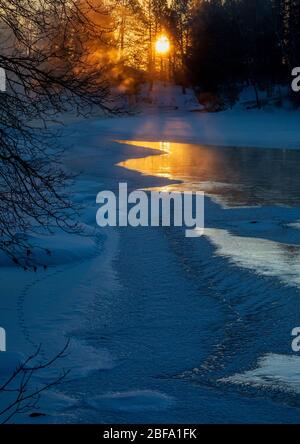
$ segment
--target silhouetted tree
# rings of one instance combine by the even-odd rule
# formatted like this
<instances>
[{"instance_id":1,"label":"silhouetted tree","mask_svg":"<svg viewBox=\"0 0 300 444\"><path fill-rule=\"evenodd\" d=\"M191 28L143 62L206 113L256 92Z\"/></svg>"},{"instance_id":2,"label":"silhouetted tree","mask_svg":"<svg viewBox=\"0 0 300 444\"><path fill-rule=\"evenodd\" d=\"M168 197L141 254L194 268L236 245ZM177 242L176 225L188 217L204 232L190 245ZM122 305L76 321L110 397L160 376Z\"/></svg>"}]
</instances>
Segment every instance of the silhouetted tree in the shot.
<instances>
[{"instance_id":1,"label":"silhouetted tree","mask_svg":"<svg viewBox=\"0 0 300 444\"><path fill-rule=\"evenodd\" d=\"M73 208L64 190L69 177L60 165L57 150L52 150L53 134L48 125L58 114L74 110L82 114L88 113L93 106L98 106L104 112L112 112L112 107L108 80L112 67L108 49L112 36L112 25L109 11L98 1L93 2L62 0L36 2L29 0L0 0L0 44L2 49L0 55L0 67L5 69L7 77L7 91L0 95L0 249L10 255L15 263L24 266L32 265L28 253L31 249L26 234L39 225L49 230L55 225L67 230L76 230L76 223L72 222ZM101 53L101 48L107 49Z\"/></svg>"}]
</instances>

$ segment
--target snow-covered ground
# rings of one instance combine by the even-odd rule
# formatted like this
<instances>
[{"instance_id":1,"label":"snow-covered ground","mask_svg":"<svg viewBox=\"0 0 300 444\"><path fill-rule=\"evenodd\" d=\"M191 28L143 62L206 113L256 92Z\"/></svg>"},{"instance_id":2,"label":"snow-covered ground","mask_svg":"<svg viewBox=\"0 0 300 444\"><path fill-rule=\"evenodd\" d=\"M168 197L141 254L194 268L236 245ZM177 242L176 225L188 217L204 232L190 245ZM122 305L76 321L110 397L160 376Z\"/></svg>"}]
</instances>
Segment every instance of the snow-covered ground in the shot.
<instances>
[{"instance_id":1,"label":"snow-covered ground","mask_svg":"<svg viewBox=\"0 0 300 444\"><path fill-rule=\"evenodd\" d=\"M1 257L0 325L7 330L8 361L0 362L0 377L4 379L21 355L27 356L42 343L44 360L60 351L69 336L71 340L69 355L33 380L34 385L51 381L61 368L72 369L68 379L41 397L39 410L48 416L30 419L28 414L13 419L19 422L187 422L298 422L300 357L292 354L290 333L300 322L299 286L300 282L300 210L295 199L288 208L279 205L287 203L291 187L279 190L272 198L262 189L255 207L241 208L231 183L224 183L222 189L227 186L225 199L234 194L229 206L218 204L218 191L214 199L206 198L206 233L201 239L186 240L180 230L151 228L114 228L102 230L96 226L96 194L103 190L116 190L119 182L127 181L131 189L169 185L173 183L162 177L153 177L119 165L129 159L163 154L148 147L146 141L169 142L230 147L256 147L253 168L270 157L274 164L284 165L300 161L298 153L287 149L300 149L299 125L300 113L288 111L245 111L240 109L214 114L187 111L180 108L176 110L150 111L140 115L72 122L66 127L63 139L66 149L66 166L79 175L72 189L74 201L84 204L81 220L85 227L85 236L58 233L48 237L42 234L35 239L36 243L48 247L54 254L43 257L49 268L25 273ZM174 170L170 179L183 180L186 188L192 179L188 174L183 178ZM242 170L234 185L243 184L249 170ZM274 151L260 148L278 148L283 157L278 158ZM129 140L140 141L139 146L121 142ZM232 154L224 149L224 163ZM272 171L266 169L265 174L272 182ZM198 182L193 176L193 190ZM262 167L258 178L265 175ZM239 170L239 161L233 166Z\"/></svg>"},{"instance_id":2,"label":"snow-covered ground","mask_svg":"<svg viewBox=\"0 0 300 444\"><path fill-rule=\"evenodd\" d=\"M94 126L116 138L139 140L154 140L205 144L210 145L246 147L278 148L283 149L300 149L299 133L300 111L268 110L245 110L235 109L218 113L178 112L167 113L163 112L149 115L139 115L131 117L122 117L95 122Z\"/></svg>"}]
</instances>

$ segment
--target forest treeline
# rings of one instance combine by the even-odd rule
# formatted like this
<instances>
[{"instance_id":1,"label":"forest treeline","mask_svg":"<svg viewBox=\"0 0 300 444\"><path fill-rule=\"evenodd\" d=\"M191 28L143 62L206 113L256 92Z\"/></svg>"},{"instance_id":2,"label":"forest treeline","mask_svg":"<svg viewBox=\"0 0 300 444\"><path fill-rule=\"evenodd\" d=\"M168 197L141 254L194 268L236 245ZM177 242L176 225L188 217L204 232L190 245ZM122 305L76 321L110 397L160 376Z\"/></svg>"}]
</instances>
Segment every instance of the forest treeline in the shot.
<instances>
[{"instance_id":1,"label":"forest treeline","mask_svg":"<svg viewBox=\"0 0 300 444\"><path fill-rule=\"evenodd\" d=\"M190 38L190 43L186 56L189 80L193 85L201 87L205 90L222 93L231 105L236 99L239 92L239 86L246 84L253 86L259 107L258 89L265 90L270 97L278 85L290 85L292 68L300 64L300 2L296 0L229 0L225 1L213 0L211 1L200 1L191 19ZM289 88L291 98L296 105L298 96Z\"/></svg>"},{"instance_id":2,"label":"forest treeline","mask_svg":"<svg viewBox=\"0 0 300 444\"><path fill-rule=\"evenodd\" d=\"M270 96L278 85L290 85L292 68L300 65L300 0L122 0L118 5L118 46L124 60L130 65L143 71L152 78L159 74L159 61L152 44L160 33L166 32L171 41L172 47L169 57L169 73L172 80L179 84L192 86L201 92L222 95L230 105L235 102L242 84L252 86L255 92L262 88ZM291 91L291 97L295 104L300 98ZM257 95L258 106L260 105Z\"/></svg>"}]
</instances>

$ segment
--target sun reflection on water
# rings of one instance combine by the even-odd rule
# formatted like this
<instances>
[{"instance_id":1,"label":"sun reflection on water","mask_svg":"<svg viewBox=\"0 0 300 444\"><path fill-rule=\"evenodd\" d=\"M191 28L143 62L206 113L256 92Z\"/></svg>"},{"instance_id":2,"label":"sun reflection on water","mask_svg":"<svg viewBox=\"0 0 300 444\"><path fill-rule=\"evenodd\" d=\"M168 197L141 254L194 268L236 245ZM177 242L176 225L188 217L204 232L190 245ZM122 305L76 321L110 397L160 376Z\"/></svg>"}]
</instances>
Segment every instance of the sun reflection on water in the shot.
<instances>
[{"instance_id":1,"label":"sun reflection on water","mask_svg":"<svg viewBox=\"0 0 300 444\"><path fill-rule=\"evenodd\" d=\"M300 167L300 152L290 150L218 147L184 143L178 143L167 141L123 141L119 140L118 143L154 150L144 157L129 159L118 165L124 168L139 172L144 175L162 177L175 181L180 181L180 184L166 184L166 187L160 187L159 190L170 191L203 191L214 198L223 205L231 206L275 204L300 205L300 183L298 179L298 174Z\"/></svg>"}]
</instances>

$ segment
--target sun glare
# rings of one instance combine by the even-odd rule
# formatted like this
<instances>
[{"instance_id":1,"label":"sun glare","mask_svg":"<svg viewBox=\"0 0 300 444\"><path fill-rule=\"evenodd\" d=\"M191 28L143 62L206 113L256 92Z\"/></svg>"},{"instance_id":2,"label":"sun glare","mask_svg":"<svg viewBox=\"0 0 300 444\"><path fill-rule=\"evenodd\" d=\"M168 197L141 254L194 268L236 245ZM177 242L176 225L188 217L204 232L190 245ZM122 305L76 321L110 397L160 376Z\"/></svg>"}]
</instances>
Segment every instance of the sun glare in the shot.
<instances>
[{"instance_id":1,"label":"sun glare","mask_svg":"<svg viewBox=\"0 0 300 444\"><path fill-rule=\"evenodd\" d=\"M167 54L170 50L170 42L167 36L163 35L159 37L156 42L156 52L159 54Z\"/></svg>"}]
</instances>

